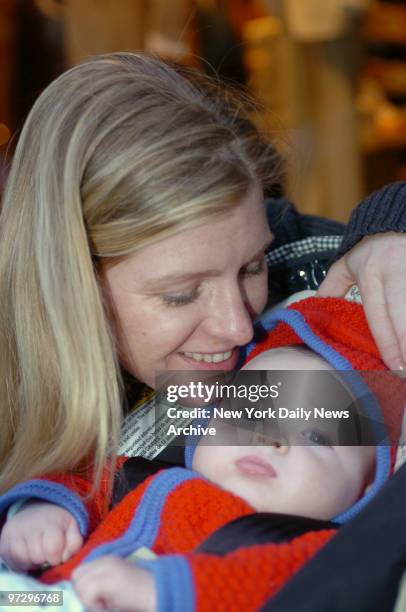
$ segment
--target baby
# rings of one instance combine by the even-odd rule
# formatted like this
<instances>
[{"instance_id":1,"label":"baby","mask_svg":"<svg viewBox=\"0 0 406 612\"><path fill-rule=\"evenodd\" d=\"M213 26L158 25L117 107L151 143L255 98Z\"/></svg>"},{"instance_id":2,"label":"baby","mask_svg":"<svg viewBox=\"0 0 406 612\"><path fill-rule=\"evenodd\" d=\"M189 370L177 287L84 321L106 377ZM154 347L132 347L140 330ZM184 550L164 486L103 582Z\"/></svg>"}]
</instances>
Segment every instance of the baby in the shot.
<instances>
[{"instance_id":1,"label":"baby","mask_svg":"<svg viewBox=\"0 0 406 612\"><path fill-rule=\"evenodd\" d=\"M246 500L258 511L283 513L325 520L330 520L351 506L359 498L373 478L373 470L375 463L375 447L362 445L337 445L339 420L332 422L311 419L305 420L299 418L282 420L277 423L277 430L271 423L268 436L248 430L239 435L232 431L227 423L217 425L217 434L213 443L207 438L198 445L194 454L192 467L216 484ZM290 389L290 393L280 396L278 406L307 406L310 397L315 405L331 407L335 405L353 408L354 401L351 395L334 376L319 376L317 372L328 373L331 369L327 362L308 349L293 347L267 350L248 363L242 370L258 370L269 371L292 370L290 377L285 377L289 387L300 384L300 389ZM240 443L233 446L233 439L238 438ZM304 381L301 373L307 371Z\"/></svg>"},{"instance_id":2,"label":"baby","mask_svg":"<svg viewBox=\"0 0 406 612\"><path fill-rule=\"evenodd\" d=\"M13 569L30 569L45 561L51 564L67 561L64 565L46 572L43 577L47 582L69 578L83 605L88 608L129 610L184 609L208 609L221 598L225 608L256 609L336 533L332 524L328 530L308 532L291 542L243 548L220 559L194 551L210 535L231 521L257 511L295 515L343 523L360 509L381 486L390 473L389 446L335 445L314 421L307 422L266 435L252 433L249 445L230 444L228 424L220 429L214 445L202 440L186 452L188 470L175 468L159 472L126 496L91 536L85 545L76 520L66 509L50 503L31 502L7 522L0 539L0 554ZM361 351L358 339L352 347L348 341L335 351L336 330L326 338L326 329L319 330L317 324L304 321L286 320L286 316L275 314L267 323L269 330L264 343L253 350L257 355L248 362L245 369L309 371L309 381L313 371L331 371L346 363L357 367L359 357L365 358L365 342ZM359 315L360 306L346 303L341 313L336 307L342 300L310 300L294 305L296 310L310 318L321 311L328 314L328 305L332 303L335 325L337 317ZM156 559L133 562L125 557L143 546L159 554ZM307 340L312 349L285 347L298 342L298 336L309 338L309 331L317 334L319 345ZM244 587L240 572L243 565L257 572L255 585ZM374 370L381 363L376 351L374 356L368 355L366 365ZM353 402L352 391L345 389L347 405ZM365 409L369 417L377 418L369 404ZM286 322L272 329L281 320Z\"/></svg>"}]
</instances>

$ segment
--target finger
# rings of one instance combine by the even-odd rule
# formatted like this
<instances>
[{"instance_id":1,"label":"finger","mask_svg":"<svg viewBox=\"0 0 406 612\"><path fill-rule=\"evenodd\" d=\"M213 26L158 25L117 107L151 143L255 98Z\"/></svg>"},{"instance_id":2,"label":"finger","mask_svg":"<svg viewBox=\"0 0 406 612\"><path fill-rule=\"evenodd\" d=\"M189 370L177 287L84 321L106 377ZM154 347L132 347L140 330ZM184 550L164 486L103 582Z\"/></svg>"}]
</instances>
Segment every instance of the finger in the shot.
<instances>
[{"instance_id":1,"label":"finger","mask_svg":"<svg viewBox=\"0 0 406 612\"><path fill-rule=\"evenodd\" d=\"M72 579L72 585L77 595L86 609L96 610L108 609L105 604L106 603L100 592L100 583L94 582L91 578L87 580Z\"/></svg>"},{"instance_id":2,"label":"finger","mask_svg":"<svg viewBox=\"0 0 406 612\"><path fill-rule=\"evenodd\" d=\"M39 533L33 533L29 538L28 545L28 549L30 557L32 563L32 567L37 567L41 565L47 561L46 555L44 549L42 540L43 536L43 532Z\"/></svg>"},{"instance_id":3,"label":"finger","mask_svg":"<svg viewBox=\"0 0 406 612\"><path fill-rule=\"evenodd\" d=\"M8 563L8 559L10 558L10 551L9 542L7 538L6 538L4 534L4 530L3 528L2 538L1 536L0 545L0 559L1 559L6 563Z\"/></svg>"},{"instance_id":4,"label":"finger","mask_svg":"<svg viewBox=\"0 0 406 612\"><path fill-rule=\"evenodd\" d=\"M48 562L52 567L61 563L65 544L65 537L63 529L58 526L53 526L53 528L43 532L41 542L44 553L44 562Z\"/></svg>"},{"instance_id":5,"label":"finger","mask_svg":"<svg viewBox=\"0 0 406 612\"><path fill-rule=\"evenodd\" d=\"M397 353L393 354L388 353L387 357L383 355L385 363L391 362L390 369L397 370L406 370L406 279L403 280L404 275L395 271L389 276L384 278L384 286L385 298L393 332L396 339L397 349Z\"/></svg>"},{"instance_id":6,"label":"finger","mask_svg":"<svg viewBox=\"0 0 406 612\"><path fill-rule=\"evenodd\" d=\"M74 569L71 576L80 579L91 576L96 577L110 577L117 569L120 570L123 564L128 565L122 559L111 555L106 555L97 559L84 562Z\"/></svg>"},{"instance_id":7,"label":"finger","mask_svg":"<svg viewBox=\"0 0 406 612\"><path fill-rule=\"evenodd\" d=\"M400 351L396 335L389 312L382 280L377 275L366 274L364 279L358 283L368 324L383 360L389 369L395 370L399 370L401 364Z\"/></svg>"},{"instance_id":8,"label":"finger","mask_svg":"<svg viewBox=\"0 0 406 612\"><path fill-rule=\"evenodd\" d=\"M356 282L346 265L345 258L342 258L332 266L329 270L326 277L321 284L316 294L317 297L344 297L351 286Z\"/></svg>"},{"instance_id":9,"label":"finger","mask_svg":"<svg viewBox=\"0 0 406 612\"><path fill-rule=\"evenodd\" d=\"M74 518L70 523L68 528L65 534L65 541L62 560L64 562L71 558L74 554L80 550L83 544L83 538L80 533L79 528Z\"/></svg>"},{"instance_id":10,"label":"finger","mask_svg":"<svg viewBox=\"0 0 406 612\"><path fill-rule=\"evenodd\" d=\"M30 558L27 543L23 537L16 538L10 545L10 556L7 562L8 566L15 571L26 571L32 568L32 564Z\"/></svg>"},{"instance_id":11,"label":"finger","mask_svg":"<svg viewBox=\"0 0 406 612\"><path fill-rule=\"evenodd\" d=\"M99 567L86 563L75 570L72 575L72 584L74 589L84 605L88 608L92 609L110 609L109 601L111 592L114 590L109 582L104 575L100 575Z\"/></svg>"}]
</instances>

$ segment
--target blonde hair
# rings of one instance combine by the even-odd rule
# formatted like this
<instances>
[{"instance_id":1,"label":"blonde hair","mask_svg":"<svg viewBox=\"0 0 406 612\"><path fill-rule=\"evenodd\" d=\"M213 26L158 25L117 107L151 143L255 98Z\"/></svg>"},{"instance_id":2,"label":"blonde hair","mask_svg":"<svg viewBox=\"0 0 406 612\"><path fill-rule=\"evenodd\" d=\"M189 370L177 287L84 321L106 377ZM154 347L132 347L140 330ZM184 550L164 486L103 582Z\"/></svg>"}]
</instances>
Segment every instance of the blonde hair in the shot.
<instances>
[{"instance_id":1,"label":"blonde hair","mask_svg":"<svg viewBox=\"0 0 406 612\"><path fill-rule=\"evenodd\" d=\"M114 337L97 276L99 265L198 223L235 205L253 182L271 183L279 180L280 162L274 148L254 128L244 97L193 71L141 54L119 53L95 57L61 75L40 95L23 128L6 187L0 225L0 393L2 415L0 433L0 492L25 479L56 470L76 468L83 459L94 453L95 482L99 482L102 464L117 449L121 420L121 378Z\"/></svg>"}]
</instances>

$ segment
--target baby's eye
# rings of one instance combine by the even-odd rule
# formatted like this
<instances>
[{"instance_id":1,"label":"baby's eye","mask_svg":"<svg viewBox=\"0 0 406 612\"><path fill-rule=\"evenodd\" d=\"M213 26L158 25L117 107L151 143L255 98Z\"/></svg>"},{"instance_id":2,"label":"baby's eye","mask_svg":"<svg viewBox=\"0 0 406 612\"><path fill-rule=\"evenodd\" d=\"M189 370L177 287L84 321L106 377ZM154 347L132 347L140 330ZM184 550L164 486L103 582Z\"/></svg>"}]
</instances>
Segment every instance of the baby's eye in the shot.
<instances>
[{"instance_id":1,"label":"baby's eye","mask_svg":"<svg viewBox=\"0 0 406 612\"><path fill-rule=\"evenodd\" d=\"M170 306L181 306L189 304L193 302L198 298L199 294L199 290L200 289L196 288L189 292L180 293L166 294L162 295L161 298L165 304L165 305Z\"/></svg>"},{"instance_id":2,"label":"baby's eye","mask_svg":"<svg viewBox=\"0 0 406 612\"><path fill-rule=\"evenodd\" d=\"M332 445L331 441L328 436L317 431L312 430L302 432L302 436L305 438L308 443L312 445L325 446L330 446Z\"/></svg>"}]
</instances>

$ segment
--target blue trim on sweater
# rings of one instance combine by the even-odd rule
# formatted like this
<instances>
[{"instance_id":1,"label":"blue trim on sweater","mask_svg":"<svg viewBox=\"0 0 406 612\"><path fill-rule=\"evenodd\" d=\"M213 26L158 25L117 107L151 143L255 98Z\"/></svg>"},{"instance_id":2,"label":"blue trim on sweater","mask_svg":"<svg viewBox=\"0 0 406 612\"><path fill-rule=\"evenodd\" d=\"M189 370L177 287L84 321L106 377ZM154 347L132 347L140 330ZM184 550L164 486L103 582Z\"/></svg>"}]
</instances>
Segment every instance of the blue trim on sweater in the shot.
<instances>
[{"instance_id":1,"label":"blue trim on sweater","mask_svg":"<svg viewBox=\"0 0 406 612\"><path fill-rule=\"evenodd\" d=\"M390 455L390 447L378 402L366 384L354 369L350 362L334 349L321 340L311 329L302 314L293 308L287 309L282 308L271 312L261 317L260 325L265 332L270 332L279 322L285 322L303 340L304 344L326 360L334 369L345 373L344 378L356 395L363 397L363 406L371 420L371 425L378 441L376 451L376 469L374 481L367 493L350 508L330 520L340 523L346 522L361 510L376 494L390 475L391 460ZM254 341L245 348L245 357L247 358L258 342Z\"/></svg>"},{"instance_id":2,"label":"blue trim on sweater","mask_svg":"<svg viewBox=\"0 0 406 612\"><path fill-rule=\"evenodd\" d=\"M167 555L155 560L141 560L136 564L148 570L153 574L157 591L157 612L172 612L176 611L187 612L193 612L197 609L193 577L188 561L182 555Z\"/></svg>"},{"instance_id":3,"label":"blue trim on sweater","mask_svg":"<svg viewBox=\"0 0 406 612\"><path fill-rule=\"evenodd\" d=\"M53 503L67 510L77 521L81 535L86 537L88 529L88 514L85 506L79 496L62 484L40 479L34 479L18 485L17 485L0 498L0 512L5 511L10 505L24 498L34 498Z\"/></svg>"},{"instance_id":4,"label":"blue trim on sweater","mask_svg":"<svg viewBox=\"0 0 406 612\"><path fill-rule=\"evenodd\" d=\"M151 481L147 487L127 529L121 537L111 542L99 545L85 557L84 562L90 561L105 555L111 554L126 557L142 546L152 548L160 526L161 514L169 493L184 482L200 477L200 475L184 468L175 467L158 473Z\"/></svg>"}]
</instances>

